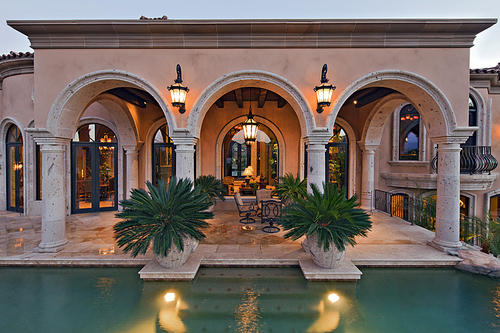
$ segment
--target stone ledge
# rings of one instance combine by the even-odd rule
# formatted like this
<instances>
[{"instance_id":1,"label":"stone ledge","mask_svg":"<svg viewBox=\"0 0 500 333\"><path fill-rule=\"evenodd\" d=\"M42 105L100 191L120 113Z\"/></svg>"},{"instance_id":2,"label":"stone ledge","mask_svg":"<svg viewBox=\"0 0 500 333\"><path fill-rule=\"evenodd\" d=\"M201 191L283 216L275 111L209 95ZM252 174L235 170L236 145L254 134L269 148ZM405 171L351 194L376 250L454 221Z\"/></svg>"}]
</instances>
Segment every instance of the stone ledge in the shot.
<instances>
[{"instance_id":1,"label":"stone ledge","mask_svg":"<svg viewBox=\"0 0 500 333\"><path fill-rule=\"evenodd\" d=\"M496 278L500 278L500 259L477 250L457 250L458 255L463 261L458 263L455 268L477 274L487 275L487 276Z\"/></svg>"},{"instance_id":2,"label":"stone ledge","mask_svg":"<svg viewBox=\"0 0 500 333\"><path fill-rule=\"evenodd\" d=\"M301 255L298 260L303 273L306 280L311 281L358 281L361 277L362 273L349 259L345 258L341 263L339 267L334 269L328 269L319 267L315 265L312 259L309 255Z\"/></svg>"},{"instance_id":3,"label":"stone ledge","mask_svg":"<svg viewBox=\"0 0 500 333\"><path fill-rule=\"evenodd\" d=\"M451 257L448 259L352 259L353 264L359 267L413 267L433 267L437 268L448 267L455 267L457 263L463 261L460 259L455 257Z\"/></svg>"}]
</instances>

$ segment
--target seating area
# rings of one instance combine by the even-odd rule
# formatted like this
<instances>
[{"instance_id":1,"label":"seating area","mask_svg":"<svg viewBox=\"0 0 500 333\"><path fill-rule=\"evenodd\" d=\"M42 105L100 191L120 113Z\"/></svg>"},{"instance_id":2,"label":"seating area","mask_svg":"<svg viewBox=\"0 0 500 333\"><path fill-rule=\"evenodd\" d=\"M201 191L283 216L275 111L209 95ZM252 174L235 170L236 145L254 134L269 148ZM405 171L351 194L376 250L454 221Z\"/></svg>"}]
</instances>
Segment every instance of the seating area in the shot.
<instances>
[{"instance_id":1,"label":"seating area","mask_svg":"<svg viewBox=\"0 0 500 333\"><path fill-rule=\"evenodd\" d=\"M272 197L270 189L260 189L256 191L256 201L252 202L244 203L240 193L235 193L234 198L239 214L241 218L239 222L243 224L250 224L256 222L256 217L260 217L262 224L266 223L270 224L262 228L262 231L269 233L275 233L280 231L280 229L274 225L281 215L282 202L278 199Z\"/></svg>"}]
</instances>

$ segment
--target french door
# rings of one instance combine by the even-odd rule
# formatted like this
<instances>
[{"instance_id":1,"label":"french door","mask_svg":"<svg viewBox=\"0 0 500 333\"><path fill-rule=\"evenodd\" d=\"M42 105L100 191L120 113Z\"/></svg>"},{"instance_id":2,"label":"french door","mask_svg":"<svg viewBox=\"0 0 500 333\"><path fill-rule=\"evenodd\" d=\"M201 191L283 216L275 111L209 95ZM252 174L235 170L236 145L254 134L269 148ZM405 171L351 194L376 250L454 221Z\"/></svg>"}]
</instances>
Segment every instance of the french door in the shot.
<instances>
[{"instance_id":1,"label":"french door","mask_svg":"<svg viewBox=\"0 0 500 333\"><path fill-rule=\"evenodd\" d=\"M23 171L23 144L22 135L19 129L15 125L11 125L7 134L6 147L7 159L6 157L7 185L7 210L23 213L24 202Z\"/></svg>"},{"instance_id":2,"label":"french door","mask_svg":"<svg viewBox=\"0 0 500 333\"><path fill-rule=\"evenodd\" d=\"M90 142L72 142L72 209L73 213L77 213L116 210L118 206L117 193L117 143Z\"/></svg>"}]
</instances>

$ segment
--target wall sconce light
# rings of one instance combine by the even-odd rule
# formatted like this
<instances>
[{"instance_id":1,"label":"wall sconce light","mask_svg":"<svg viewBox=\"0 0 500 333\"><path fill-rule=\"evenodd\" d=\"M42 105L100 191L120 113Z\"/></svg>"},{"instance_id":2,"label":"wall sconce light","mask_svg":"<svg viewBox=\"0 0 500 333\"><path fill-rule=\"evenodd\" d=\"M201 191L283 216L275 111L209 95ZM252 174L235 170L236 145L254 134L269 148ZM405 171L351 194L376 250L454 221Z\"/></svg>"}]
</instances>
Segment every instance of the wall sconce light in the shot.
<instances>
[{"instance_id":1,"label":"wall sconce light","mask_svg":"<svg viewBox=\"0 0 500 333\"><path fill-rule=\"evenodd\" d=\"M177 78L174 82L176 83L166 88L171 92L172 106L179 107L179 111L182 115L186 111L185 107L185 103L187 92L189 92L189 88L182 86L182 78L181 67L178 63L176 68L177 74Z\"/></svg>"},{"instance_id":2,"label":"wall sconce light","mask_svg":"<svg viewBox=\"0 0 500 333\"><path fill-rule=\"evenodd\" d=\"M331 84L327 84L329 80L326 78L327 68L327 64L324 64L322 70L321 81L321 85L314 88L317 98L317 112L322 114L324 106L330 106L330 103L333 91L337 88Z\"/></svg>"},{"instance_id":3,"label":"wall sconce light","mask_svg":"<svg viewBox=\"0 0 500 333\"><path fill-rule=\"evenodd\" d=\"M257 122L253 120L253 116L251 106L251 87L250 89L250 104L249 113L246 120L241 124L243 130L243 134L246 145L250 145L251 143L256 141L257 136L258 124Z\"/></svg>"}]
</instances>

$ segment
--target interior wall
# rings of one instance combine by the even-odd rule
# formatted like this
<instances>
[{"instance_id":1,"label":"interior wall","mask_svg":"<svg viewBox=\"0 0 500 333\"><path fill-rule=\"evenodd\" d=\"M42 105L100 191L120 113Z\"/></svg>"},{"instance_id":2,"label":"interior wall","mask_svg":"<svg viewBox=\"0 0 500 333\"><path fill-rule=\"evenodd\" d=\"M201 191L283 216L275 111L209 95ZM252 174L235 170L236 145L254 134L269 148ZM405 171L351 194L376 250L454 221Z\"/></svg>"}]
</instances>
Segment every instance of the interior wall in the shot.
<instances>
[{"instance_id":1,"label":"interior wall","mask_svg":"<svg viewBox=\"0 0 500 333\"><path fill-rule=\"evenodd\" d=\"M237 102L224 102L224 108L219 108L214 104L209 110L204 118L200 135L199 146L198 152L201 155L196 157L202 161L198 175L204 175L211 174L220 179L221 175L216 175L216 156L215 152L217 139L220 135L224 136L227 134L221 132L224 126L234 119L248 114L249 106L249 102L243 102L243 108L238 108ZM257 117L253 118L258 121L258 116L264 117L276 125L282 133L285 143L285 172L290 172L295 175L299 173L301 131L299 122L294 110L288 104L281 108L277 108L277 102L266 102L263 108L257 108L257 101L252 102L252 113Z\"/></svg>"}]
</instances>

